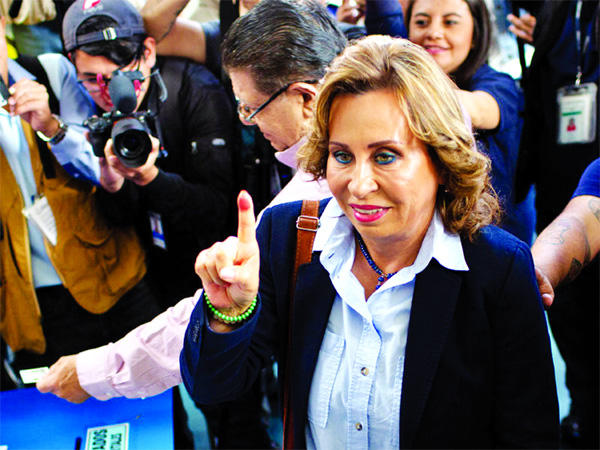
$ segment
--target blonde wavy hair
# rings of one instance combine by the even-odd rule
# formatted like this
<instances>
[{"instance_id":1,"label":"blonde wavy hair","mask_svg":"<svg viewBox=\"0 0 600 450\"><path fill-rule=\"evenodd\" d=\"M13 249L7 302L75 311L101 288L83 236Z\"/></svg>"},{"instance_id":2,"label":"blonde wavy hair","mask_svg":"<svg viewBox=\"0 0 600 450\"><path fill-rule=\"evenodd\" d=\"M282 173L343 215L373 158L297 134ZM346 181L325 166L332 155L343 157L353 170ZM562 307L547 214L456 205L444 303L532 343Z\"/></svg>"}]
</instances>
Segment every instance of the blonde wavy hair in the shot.
<instances>
[{"instance_id":1,"label":"blonde wavy hair","mask_svg":"<svg viewBox=\"0 0 600 450\"><path fill-rule=\"evenodd\" d=\"M317 178L326 178L329 138L328 130L331 105L337 96L343 94L358 95L381 89L392 89L412 133L426 145L430 156L440 172L443 185L438 191L436 205L448 230L465 236L471 239L482 227L498 221L499 213L498 198L491 185L489 172L491 165L489 158L477 150L472 132L465 122L461 106L455 93L456 86L424 49L406 40L384 36L369 36L354 43L333 61L322 82L322 88L317 99L313 121L307 144L298 153L300 167Z\"/></svg>"}]
</instances>

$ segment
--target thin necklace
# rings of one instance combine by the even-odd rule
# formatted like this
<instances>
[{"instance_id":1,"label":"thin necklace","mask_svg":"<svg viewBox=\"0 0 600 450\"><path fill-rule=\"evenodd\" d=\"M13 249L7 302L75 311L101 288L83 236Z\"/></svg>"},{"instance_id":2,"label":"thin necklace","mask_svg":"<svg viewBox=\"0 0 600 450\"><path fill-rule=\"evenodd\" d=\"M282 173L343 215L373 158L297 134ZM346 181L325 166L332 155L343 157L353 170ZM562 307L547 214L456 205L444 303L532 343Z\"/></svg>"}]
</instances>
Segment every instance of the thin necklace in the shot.
<instances>
[{"instance_id":1,"label":"thin necklace","mask_svg":"<svg viewBox=\"0 0 600 450\"><path fill-rule=\"evenodd\" d=\"M366 247L362 238L357 231L356 234L360 250L371 268L378 274L378 283L375 288L375 290L379 289L386 281L398 272L398 271L393 272L386 274L378 267L371 257Z\"/></svg>"}]
</instances>

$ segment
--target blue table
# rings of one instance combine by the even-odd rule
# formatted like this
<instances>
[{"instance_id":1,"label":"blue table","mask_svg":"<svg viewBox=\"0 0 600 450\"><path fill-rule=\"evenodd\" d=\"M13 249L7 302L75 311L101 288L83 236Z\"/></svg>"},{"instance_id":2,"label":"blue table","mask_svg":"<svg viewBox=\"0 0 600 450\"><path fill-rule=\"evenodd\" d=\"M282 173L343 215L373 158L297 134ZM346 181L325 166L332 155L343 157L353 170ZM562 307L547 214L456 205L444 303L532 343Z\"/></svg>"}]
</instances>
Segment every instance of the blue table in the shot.
<instances>
[{"instance_id":1,"label":"blue table","mask_svg":"<svg viewBox=\"0 0 600 450\"><path fill-rule=\"evenodd\" d=\"M99 401L92 398L81 404L72 404L51 394L42 394L34 388L0 392L0 446L7 446L9 450L25 449L38 450L48 450L52 449L69 450L76 448L76 439L80 438L81 450L85 449L87 429L102 426L124 423L129 423L129 450L165 450L174 448L173 432L172 391L169 390L157 396L144 399L133 399L117 398L106 401Z\"/></svg>"}]
</instances>

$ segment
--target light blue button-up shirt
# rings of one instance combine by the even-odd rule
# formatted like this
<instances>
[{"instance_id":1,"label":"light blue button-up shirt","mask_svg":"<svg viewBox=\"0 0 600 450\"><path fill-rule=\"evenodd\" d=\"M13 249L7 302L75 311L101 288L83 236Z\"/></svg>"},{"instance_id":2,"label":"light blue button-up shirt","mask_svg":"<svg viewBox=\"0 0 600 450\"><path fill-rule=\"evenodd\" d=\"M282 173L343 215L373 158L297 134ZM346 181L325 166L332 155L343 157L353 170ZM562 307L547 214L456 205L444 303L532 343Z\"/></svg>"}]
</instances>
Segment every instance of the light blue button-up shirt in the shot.
<instances>
[{"instance_id":1,"label":"light blue button-up shirt","mask_svg":"<svg viewBox=\"0 0 600 450\"><path fill-rule=\"evenodd\" d=\"M321 226L317 232L313 249L321 252L320 262L328 272L337 293L321 347L310 391L308 408L307 445L309 449L399 449L400 408L406 343L416 275L425 269L433 257L446 268L453 270L468 270L459 236L446 232L438 212L431 222L416 259L412 265L401 270L387 281L366 301L363 287L351 271L356 249L353 228L336 201L332 198L321 218Z\"/></svg>"},{"instance_id":2,"label":"light blue button-up shirt","mask_svg":"<svg viewBox=\"0 0 600 450\"><path fill-rule=\"evenodd\" d=\"M99 179L99 169L98 158L94 156L90 145L83 134L82 117L86 118L94 114L94 103L77 83L74 68L64 56L56 54L47 54L39 58L47 72L52 88L60 102L61 117L70 127L64 139L56 145L50 147L58 161L72 176L97 184ZM31 163L29 146L24 135L20 116L11 117L4 109L0 109L0 143L23 197L25 208L31 206L38 194ZM28 220L28 229L34 287L60 285L61 281L52 264L46 251L42 234L35 224ZM9 73L12 79L17 80L24 78L35 79L35 77L10 58L8 62Z\"/></svg>"}]
</instances>

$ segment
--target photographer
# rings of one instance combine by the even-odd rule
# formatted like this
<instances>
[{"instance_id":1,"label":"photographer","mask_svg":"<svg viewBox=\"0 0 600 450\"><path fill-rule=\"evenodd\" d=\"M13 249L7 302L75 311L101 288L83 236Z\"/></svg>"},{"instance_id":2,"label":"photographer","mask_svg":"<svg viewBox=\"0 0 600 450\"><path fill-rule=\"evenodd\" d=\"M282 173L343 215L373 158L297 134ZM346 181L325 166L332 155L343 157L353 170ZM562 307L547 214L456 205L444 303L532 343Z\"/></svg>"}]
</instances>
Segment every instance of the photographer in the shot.
<instances>
[{"instance_id":1,"label":"photographer","mask_svg":"<svg viewBox=\"0 0 600 450\"><path fill-rule=\"evenodd\" d=\"M38 58L21 57L16 61L8 59L5 35L5 17L0 16L0 75L2 90L0 114L0 326L3 340L10 350L3 365L12 379L1 385L3 390L32 383L19 371L53 364L61 355L93 348L119 339L136 326L153 318L160 310L147 281L143 250L132 227L113 227L96 207L97 188L88 182L97 178L97 164L75 115L90 111L91 101L75 82L73 66L60 54L48 54Z\"/></svg>"},{"instance_id":2,"label":"photographer","mask_svg":"<svg viewBox=\"0 0 600 450\"><path fill-rule=\"evenodd\" d=\"M106 158L101 159L101 183L105 190L102 200L108 215L116 224L134 223L146 248L150 275L160 293L165 308L172 305L181 298L192 295L201 284L193 269L197 254L227 233L233 205L231 194L233 180L232 169L232 132L234 120L233 110L220 83L206 68L190 61L174 58L157 58L155 40L146 35L140 13L126 0L100 0L94 2L79 0L68 9L63 22L63 37L66 51L76 68L78 78L96 103L98 117L105 118L114 133L121 124L123 114L136 117L160 142L154 140L153 149L137 155L133 165L126 160L127 149L109 143L106 148ZM135 93L134 104L122 107L117 101L115 93L122 94L129 83ZM89 134L92 142L99 136L93 119ZM166 86L168 94L165 102L161 78ZM145 133L137 131L135 142ZM131 111L117 111L117 107Z\"/></svg>"}]
</instances>

